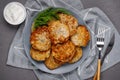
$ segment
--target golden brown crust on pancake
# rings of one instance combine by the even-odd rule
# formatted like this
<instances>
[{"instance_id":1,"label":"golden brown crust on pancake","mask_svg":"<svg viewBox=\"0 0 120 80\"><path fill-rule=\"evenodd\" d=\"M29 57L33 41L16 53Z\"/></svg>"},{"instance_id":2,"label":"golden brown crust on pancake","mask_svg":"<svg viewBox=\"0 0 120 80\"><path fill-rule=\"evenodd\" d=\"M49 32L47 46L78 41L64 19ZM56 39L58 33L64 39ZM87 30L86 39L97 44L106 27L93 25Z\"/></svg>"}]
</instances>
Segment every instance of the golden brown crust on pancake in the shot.
<instances>
[{"instance_id":1,"label":"golden brown crust on pancake","mask_svg":"<svg viewBox=\"0 0 120 80\"><path fill-rule=\"evenodd\" d=\"M39 27L37 30L33 31L30 38L30 42L33 48L41 51L45 51L49 49L50 49L51 45L51 40L49 38L49 32L47 27Z\"/></svg>"},{"instance_id":2,"label":"golden brown crust on pancake","mask_svg":"<svg viewBox=\"0 0 120 80\"><path fill-rule=\"evenodd\" d=\"M84 47L87 46L88 43L90 39L90 34L86 27L84 26L78 26L77 31L77 33L71 37L71 40L75 45L80 47L80 46Z\"/></svg>"},{"instance_id":3,"label":"golden brown crust on pancake","mask_svg":"<svg viewBox=\"0 0 120 80\"><path fill-rule=\"evenodd\" d=\"M65 42L67 43L59 44L52 46L52 51L53 57L59 61L63 62L67 62L72 59L73 55L74 57L75 49L75 45L70 41Z\"/></svg>"},{"instance_id":4,"label":"golden brown crust on pancake","mask_svg":"<svg viewBox=\"0 0 120 80\"><path fill-rule=\"evenodd\" d=\"M45 51L41 51L35 50L35 49L31 47L30 52L30 54L32 58L33 59L37 61L43 61L50 56L50 50Z\"/></svg>"},{"instance_id":5,"label":"golden brown crust on pancake","mask_svg":"<svg viewBox=\"0 0 120 80\"><path fill-rule=\"evenodd\" d=\"M70 30L70 36L76 33L76 29L78 25L78 20L74 17L72 15L62 14L63 13L59 14L60 19L60 23L61 22L67 25L68 25L68 26Z\"/></svg>"},{"instance_id":6,"label":"golden brown crust on pancake","mask_svg":"<svg viewBox=\"0 0 120 80\"><path fill-rule=\"evenodd\" d=\"M76 52L73 57L69 62L70 63L74 63L81 59L82 55L82 48L78 47L76 47Z\"/></svg>"},{"instance_id":7,"label":"golden brown crust on pancake","mask_svg":"<svg viewBox=\"0 0 120 80\"><path fill-rule=\"evenodd\" d=\"M60 23L60 21L53 21L49 22L49 27L48 28L50 33L50 37L53 44L62 43L68 40L69 38L69 29L67 25Z\"/></svg>"}]
</instances>

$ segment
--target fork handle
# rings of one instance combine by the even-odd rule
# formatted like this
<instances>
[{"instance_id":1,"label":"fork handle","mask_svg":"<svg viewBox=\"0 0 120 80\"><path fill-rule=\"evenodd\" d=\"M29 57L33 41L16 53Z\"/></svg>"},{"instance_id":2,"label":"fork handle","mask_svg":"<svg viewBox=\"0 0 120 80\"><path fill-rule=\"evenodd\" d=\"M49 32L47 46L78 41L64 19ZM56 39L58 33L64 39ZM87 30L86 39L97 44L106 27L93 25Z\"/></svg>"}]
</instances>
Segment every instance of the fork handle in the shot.
<instances>
[{"instance_id":1,"label":"fork handle","mask_svg":"<svg viewBox=\"0 0 120 80\"><path fill-rule=\"evenodd\" d=\"M101 51L99 51L98 60L97 70L94 76L93 80L100 80L100 76L101 68Z\"/></svg>"},{"instance_id":2,"label":"fork handle","mask_svg":"<svg viewBox=\"0 0 120 80\"><path fill-rule=\"evenodd\" d=\"M98 59L98 64L97 71L94 76L93 80L100 80L100 76L101 68L101 59Z\"/></svg>"},{"instance_id":3,"label":"fork handle","mask_svg":"<svg viewBox=\"0 0 120 80\"><path fill-rule=\"evenodd\" d=\"M101 70L101 59L98 59L98 65L97 76L97 80L100 80L100 76Z\"/></svg>"}]
</instances>

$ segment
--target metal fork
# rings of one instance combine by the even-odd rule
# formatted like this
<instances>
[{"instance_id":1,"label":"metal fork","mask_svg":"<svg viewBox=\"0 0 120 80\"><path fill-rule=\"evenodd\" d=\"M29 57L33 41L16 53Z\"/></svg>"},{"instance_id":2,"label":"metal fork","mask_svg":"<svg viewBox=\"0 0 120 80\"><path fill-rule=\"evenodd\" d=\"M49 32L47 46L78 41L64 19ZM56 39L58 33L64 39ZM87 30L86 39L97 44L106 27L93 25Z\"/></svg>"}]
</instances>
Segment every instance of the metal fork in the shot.
<instances>
[{"instance_id":1,"label":"metal fork","mask_svg":"<svg viewBox=\"0 0 120 80\"><path fill-rule=\"evenodd\" d=\"M98 58L98 62L97 71L93 79L93 80L97 80L95 79L100 80L100 76L101 66L101 53L103 49L104 45L105 34L104 31L105 33L105 28L103 27L98 27L97 38L96 44L99 52Z\"/></svg>"}]
</instances>

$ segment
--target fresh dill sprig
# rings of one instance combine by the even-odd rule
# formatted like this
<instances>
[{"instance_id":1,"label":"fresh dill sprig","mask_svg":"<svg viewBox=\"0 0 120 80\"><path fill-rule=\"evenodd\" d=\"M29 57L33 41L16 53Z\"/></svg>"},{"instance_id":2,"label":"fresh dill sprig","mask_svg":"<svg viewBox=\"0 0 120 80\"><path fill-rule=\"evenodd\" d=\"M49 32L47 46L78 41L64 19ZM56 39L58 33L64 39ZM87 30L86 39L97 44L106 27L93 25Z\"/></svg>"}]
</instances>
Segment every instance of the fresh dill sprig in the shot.
<instances>
[{"instance_id":1,"label":"fresh dill sprig","mask_svg":"<svg viewBox=\"0 0 120 80\"><path fill-rule=\"evenodd\" d=\"M61 8L55 8L51 7L49 8L45 10L44 10L38 14L34 21L34 27L35 29L41 26L46 25L47 25L47 24L49 21L54 19L55 20L59 20L58 12L59 13L70 14L69 11L65 10L67 9Z\"/></svg>"}]
</instances>

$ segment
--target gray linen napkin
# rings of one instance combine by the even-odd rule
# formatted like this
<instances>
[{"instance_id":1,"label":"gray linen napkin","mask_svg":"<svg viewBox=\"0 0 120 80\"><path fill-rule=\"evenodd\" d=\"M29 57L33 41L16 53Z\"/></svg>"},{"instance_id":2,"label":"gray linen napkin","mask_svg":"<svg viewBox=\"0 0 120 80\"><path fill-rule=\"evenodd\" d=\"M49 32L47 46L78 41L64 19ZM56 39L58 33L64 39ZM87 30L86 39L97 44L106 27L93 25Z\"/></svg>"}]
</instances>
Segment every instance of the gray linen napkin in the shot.
<instances>
[{"instance_id":1,"label":"gray linen napkin","mask_svg":"<svg viewBox=\"0 0 120 80\"><path fill-rule=\"evenodd\" d=\"M120 37L117 31L111 22L108 18L100 9L96 8L92 8L83 10L83 6L80 0L75 0L77 1L71 0L35 0L28 0L25 5L25 6L27 10L27 17L25 22L25 26L26 25L32 15L33 15L37 12L42 10L50 6L59 7L63 7L73 11L77 13L83 19L90 30L91 31L92 39L92 46L90 52L85 60L79 67L79 68L72 71L68 73L64 74L55 75L43 72L39 70L34 66L31 63L28 59L25 53L25 51L23 45L23 36L22 32L24 28L22 25L20 28L19 28L11 45L8 56L7 64L12 66L29 69L33 69L38 78L38 79L43 80L79 80L83 80L88 78L92 76L95 72L97 64L96 62L97 60L97 55L95 50L95 46L97 46L93 43L95 43L94 39L96 38L95 32L95 28L98 27L102 26L105 27L106 39L106 43L105 47L103 51L104 52L107 45L108 44L112 34L113 34L113 31L115 31L116 38L115 39L115 44L112 50L105 60L104 65L103 63L102 71L103 71L109 68L120 61L119 57L120 55L120 54L117 50L119 49L118 45L119 47L120 42L118 41Z\"/></svg>"}]
</instances>

